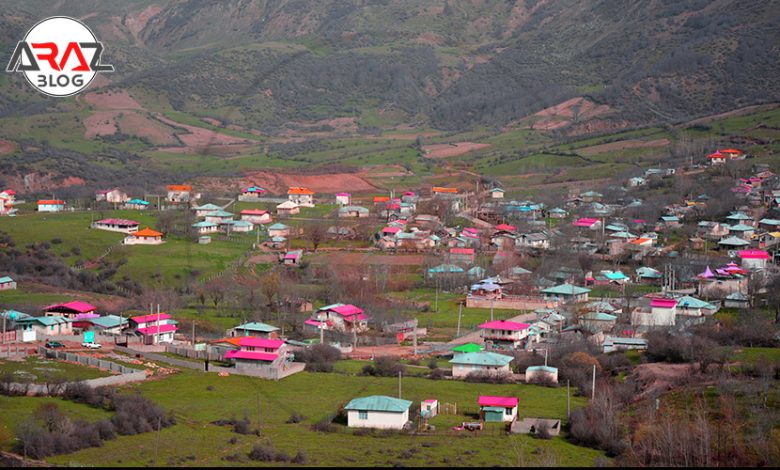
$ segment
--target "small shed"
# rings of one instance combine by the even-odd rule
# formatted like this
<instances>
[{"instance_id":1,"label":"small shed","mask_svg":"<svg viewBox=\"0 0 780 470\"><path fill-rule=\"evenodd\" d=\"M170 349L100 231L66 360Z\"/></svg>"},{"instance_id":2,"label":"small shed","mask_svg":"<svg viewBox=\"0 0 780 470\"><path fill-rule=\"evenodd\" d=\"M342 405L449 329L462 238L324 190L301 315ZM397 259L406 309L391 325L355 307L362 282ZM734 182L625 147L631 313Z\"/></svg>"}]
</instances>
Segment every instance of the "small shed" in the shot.
<instances>
[{"instance_id":1,"label":"small shed","mask_svg":"<svg viewBox=\"0 0 780 470\"><path fill-rule=\"evenodd\" d=\"M344 408L348 414L348 427L360 427L386 429L402 429L409 420L409 409L412 403L411 401L401 399L387 396L376 396L361 397L351 400Z\"/></svg>"},{"instance_id":2,"label":"small shed","mask_svg":"<svg viewBox=\"0 0 780 470\"><path fill-rule=\"evenodd\" d=\"M438 400L434 399L427 399L422 401L420 415L425 419L429 419L438 415L439 413L439 404Z\"/></svg>"},{"instance_id":3,"label":"small shed","mask_svg":"<svg viewBox=\"0 0 780 470\"><path fill-rule=\"evenodd\" d=\"M509 422L514 421L517 415L519 401L517 397L493 396L480 396L478 402L480 409L480 419L486 422Z\"/></svg>"},{"instance_id":4,"label":"small shed","mask_svg":"<svg viewBox=\"0 0 780 470\"><path fill-rule=\"evenodd\" d=\"M541 366L531 366L526 369L525 376L526 383L531 383L538 380L548 380L553 382L551 383L558 383L558 369L554 367L539 365Z\"/></svg>"}]
</instances>

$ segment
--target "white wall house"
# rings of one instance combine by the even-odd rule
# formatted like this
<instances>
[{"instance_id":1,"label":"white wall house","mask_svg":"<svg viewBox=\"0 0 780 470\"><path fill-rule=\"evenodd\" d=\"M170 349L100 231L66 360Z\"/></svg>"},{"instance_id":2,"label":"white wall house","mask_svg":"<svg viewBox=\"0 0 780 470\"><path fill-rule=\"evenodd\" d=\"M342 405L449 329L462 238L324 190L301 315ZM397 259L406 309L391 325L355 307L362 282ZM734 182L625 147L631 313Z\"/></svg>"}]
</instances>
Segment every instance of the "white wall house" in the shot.
<instances>
[{"instance_id":1,"label":"white wall house","mask_svg":"<svg viewBox=\"0 0 780 470\"><path fill-rule=\"evenodd\" d=\"M355 427L385 429L402 429L409 420L409 409L412 403L411 401L385 396L376 395L367 397L356 398L350 401L344 408L348 414L348 427Z\"/></svg>"}]
</instances>

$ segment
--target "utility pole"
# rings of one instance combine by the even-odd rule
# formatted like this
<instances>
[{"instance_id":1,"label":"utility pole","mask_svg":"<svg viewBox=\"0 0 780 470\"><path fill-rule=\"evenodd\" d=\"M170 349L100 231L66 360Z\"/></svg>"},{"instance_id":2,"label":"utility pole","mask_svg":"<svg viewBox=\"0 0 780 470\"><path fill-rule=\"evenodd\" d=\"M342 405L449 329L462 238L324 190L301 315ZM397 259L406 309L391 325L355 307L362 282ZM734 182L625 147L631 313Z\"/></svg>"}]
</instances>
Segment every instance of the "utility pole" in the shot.
<instances>
[{"instance_id":1,"label":"utility pole","mask_svg":"<svg viewBox=\"0 0 780 470\"><path fill-rule=\"evenodd\" d=\"M401 399L402 397L402 373L400 370L398 373L399 382L398 383L398 398Z\"/></svg>"},{"instance_id":2,"label":"utility pole","mask_svg":"<svg viewBox=\"0 0 780 470\"><path fill-rule=\"evenodd\" d=\"M154 466L157 466L159 445L161 426L161 417L158 417L157 436L156 435L155 448L155 456L154 460L155 464Z\"/></svg>"},{"instance_id":3,"label":"utility pole","mask_svg":"<svg viewBox=\"0 0 780 470\"><path fill-rule=\"evenodd\" d=\"M417 328L418 327L414 326L413 333L413 346L414 354L416 357L418 352L417 345Z\"/></svg>"},{"instance_id":4,"label":"utility pole","mask_svg":"<svg viewBox=\"0 0 780 470\"><path fill-rule=\"evenodd\" d=\"M495 297L491 298L490 317L491 322L494 321L494 298Z\"/></svg>"},{"instance_id":5,"label":"utility pole","mask_svg":"<svg viewBox=\"0 0 780 470\"><path fill-rule=\"evenodd\" d=\"M595 399L595 389L596 371L596 367L594 363L593 367L592 384L592 401L596 400Z\"/></svg>"},{"instance_id":6,"label":"utility pole","mask_svg":"<svg viewBox=\"0 0 780 470\"><path fill-rule=\"evenodd\" d=\"M571 418L570 417L570 382L567 378L567 419Z\"/></svg>"},{"instance_id":7,"label":"utility pole","mask_svg":"<svg viewBox=\"0 0 780 470\"><path fill-rule=\"evenodd\" d=\"M436 280L436 284L435 303L435 311L438 312L438 301L439 283L438 276L437 276Z\"/></svg>"},{"instance_id":8,"label":"utility pole","mask_svg":"<svg viewBox=\"0 0 780 470\"><path fill-rule=\"evenodd\" d=\"M193 349L195 346L195 323L193 319L192 328L192 339Z\"/></svg>"},{"instance_id":9,"label":"utility pole","mask_svg":"<svg viewBox=\"0 0 780 470\"><path fill-rule=\"evenodd\" d=\"M459 302L458 320L457 325L456 338L460 336L461 316L462 316L463 302Z\"/></svg>"}]
</instances>

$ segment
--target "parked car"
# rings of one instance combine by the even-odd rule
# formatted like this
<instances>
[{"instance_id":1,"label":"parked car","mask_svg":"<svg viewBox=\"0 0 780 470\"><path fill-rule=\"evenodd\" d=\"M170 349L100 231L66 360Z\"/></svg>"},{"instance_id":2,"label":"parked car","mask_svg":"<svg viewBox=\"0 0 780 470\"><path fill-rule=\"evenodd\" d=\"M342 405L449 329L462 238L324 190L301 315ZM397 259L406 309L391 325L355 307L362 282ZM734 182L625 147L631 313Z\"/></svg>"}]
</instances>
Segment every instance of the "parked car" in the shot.
<instances>
[{"instance_id":1,"label":"parked car","mask_svg":"<svg viewBox=\"0 0 780 470\"><path fill-rule=\"evenodd\" d=\"M82 343L82 347L84 347L92 349L99 349L103 346L102 345L98 343L94 343L84 342L86 343Z\"/></svg>"},{"instance_id":2,"label":"parked car","mask_svg":"<svg viewBox=\"0 0 780 470\"><path fill-rule=\"evenodd\" d=\"M45 344L46 349L47 348L62 348L66 346L62 343L57 341L50 340L47 340Z\"/></svg>"}]
</instances>

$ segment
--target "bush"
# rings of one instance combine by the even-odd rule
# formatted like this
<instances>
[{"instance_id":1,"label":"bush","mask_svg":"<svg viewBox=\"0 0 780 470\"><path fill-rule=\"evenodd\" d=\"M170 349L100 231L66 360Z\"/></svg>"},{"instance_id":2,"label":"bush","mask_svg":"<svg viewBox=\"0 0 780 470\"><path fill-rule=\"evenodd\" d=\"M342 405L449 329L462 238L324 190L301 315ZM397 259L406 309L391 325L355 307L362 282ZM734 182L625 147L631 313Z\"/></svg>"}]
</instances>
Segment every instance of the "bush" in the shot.
<instances>
[{"instance_id":1,"label":"bush","mask_svg":"<svg viewBox=\"0 0 780 470\"><path fill-rule=\"evenodd\" d=\"M290 416L286 422L288 424L294 424L299 423L304 420L306 419L306 417L294 411Z\"/></svg>"},{"instance_id":2,"label":"bush","mask_svg":"<svg viewBox=\"0 0 780 470\"><path fill-rule=\"evenodd\" d=\"M509 374L504 373L502 374L495 373L475 372L471 372L465 377L464 381L471 383L505 384L510 382L509 378Z\"/></svg>"},{"instance_id":3,"label":"bush","mask_svg":"<svg viewBox=\"0 0 780 470\"><path fill-rule=\"evenodd\" d=\"M432 371L437 369L438 368L438 364L436 359L431 357L427 364L428 366Z\"/></svg>"},{"instance_id":4,"label":"bush","mask_svg":"<svg viewBox=\"0 0 780 470\"><path fill-rule=\"evenodd\" d=\"M306 363L305 370L313 372L332 372L334 363L341 358L341 354L340 350L331 346L324 344L316 344L305 349L296 354L296 360Z\"/></svg>"},{"instance_id":5,"label":"bush","mask_svg":"<svg viewBox=\"0 0 780 470\"><path fill-rule=\"evenodd\" d=\"M380 376L387 377L392 377L396 376L400 373L406 373L406 366L400 362L399 358L395 356L381 356L376 359L374 365L366 365L361 372L362 375Z\"/></svg>"},{"instance_id":6,"label":"bush","mask_svg":"<svg viewBox=\"0 0 780 470\"><path fill-rule=\"evenodd\" d=\"M265 462L271 462L275 460L277 452L271 445L256 444L250 452L248 456L251 460Z\"/></svg>"},{"instance_id":7,"label":"bush","mask_svg":"<svg viewBox=\"0 0 780 470\"><path fill-rule=\"evenodd\" d=\"M445 370L443 369L437 369L439 368L432 370L429 375L428 378L435 380L443 379L447 374Z\"/></svg>"},{"instance_id":8,"label":"bush","mask_svg":"<svg viewBox=\"0 0 780 470\"><path fill-rule=\"evenodd\" d=\"M298 451L296 455L292 458L291 462L295 464L306 465L308 460L306 454L302 451Z\"/></svg>"}]
</instances>

